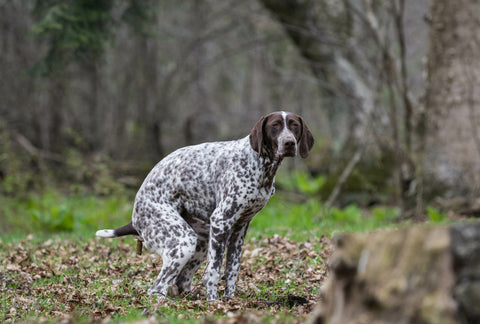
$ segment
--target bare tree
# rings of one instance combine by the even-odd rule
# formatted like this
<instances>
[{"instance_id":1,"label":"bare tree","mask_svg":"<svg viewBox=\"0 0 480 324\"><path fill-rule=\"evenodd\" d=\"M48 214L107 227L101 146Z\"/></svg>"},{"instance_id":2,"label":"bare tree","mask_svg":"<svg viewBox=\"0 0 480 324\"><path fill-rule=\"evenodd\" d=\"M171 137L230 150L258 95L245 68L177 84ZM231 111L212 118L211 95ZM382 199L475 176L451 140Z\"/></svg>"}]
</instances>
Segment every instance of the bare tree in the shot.
<instances>
[{"instance_id":1,"label":"bare tree","mask_svg":"<svg viewBox=\"0 0 480 324\"><path fill-rule=\"evenodd\" d=\"M480 2L471 0L452 1L442 0L433 0L431 10L430 50L428 60L428 83L426 95L426 113L427 130L425 168L430 175L444 182L444 187L447 191L448 196L459 196L473 198L477 197L480 192L480 135L478 129L480 125L480 114L478 109L480 102L480 62L478 58L480 54Z\"/></svg>"}]
</instances>

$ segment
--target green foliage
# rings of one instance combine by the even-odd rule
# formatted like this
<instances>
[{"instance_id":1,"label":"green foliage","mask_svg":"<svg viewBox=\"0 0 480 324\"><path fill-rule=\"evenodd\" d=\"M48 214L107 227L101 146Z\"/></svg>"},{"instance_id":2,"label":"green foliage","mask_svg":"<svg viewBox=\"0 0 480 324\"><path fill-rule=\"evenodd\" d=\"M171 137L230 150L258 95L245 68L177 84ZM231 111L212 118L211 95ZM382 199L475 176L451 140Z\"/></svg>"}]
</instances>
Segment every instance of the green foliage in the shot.
<instances>
[{"instance_id":1,"label":"green foliage","mask_svg":"<svg viewBox=\"0 0 480 324\"><path fill-rule=\"evenodd\" d=\"M446 214L441 212L437 209L433 207L429 206L427 206L426 209L427 215L429 220L436 223L444 221L446 217Z\"/></svg>"},{"instance_id":2,"label":"green foliage","mask_svg":"<svg viewBox=\"0 0 480 324\"><path fill-rule=\"evenodd\" d=\"M43 230L52 231L72 231L74 227L74 219L72 211L65 204L60 206L50 206L50 208L42 208L36 209L40 206L33 207L31 211L32 220L35 225Z\"/></svg>"},{"instance_id":3,"label":"green foliage","mask_svg":"<svg viewBox=\"0 0 480 324\"><path fill-rule=\"evenodd\" d=\"M102 197L91 195L76 195L66 196L58 192L51 190L41 194L31 194L27 200L0 196L0 203L3 207L0 216L6 218L6 224L0 231L4 231L3 235L24 235L31 232L47 234L53 232L70 232L74 231L76 235L84 235L91 236L98 227L112 227L122 225L130 220L133 200L130 196L125 194L116 196Z\"/></svg>"},{"instance_id":4,"label":"green foliage","mask_svg":"<svg viewBox=\"0 0 480 324\"><path fill-rule=\"evenodd\" d=\"M154 20L154 16L155 10L153 10L154 5L156 1L150 0L146 0L140 1L134 0L130 0L128 5L122 16L123 20L125 20L133 29L137 33L143 35L150 35L152 32L152 23Z\"/></svg>"},{"instance_id":5,"label":"green foliage","mask_svg":"<svg viewBox=\"0 0 480 324\"><path fill-rule=\"evenodd\" d=\"M361 210L357 206L353 205L349 205L344 209L332 208L326 212L326 217L330 218L334 222L344 225L353 224L357 224L361 222L363 217Z\"/></svg>"},{"instance_id":6,"label":"green foliage","mask_svg":"<svg viewBox=\"0 0 480 324\"><path fill-rule=\"evenodd\" d=\"M320 217L320 221L327 229L329 228L335 231L367 231L390 226L392 225L394 220L399 216L400 212L399 208L382 206L370 210L361 210L357 205L350 205L343 209L333 208L329 209Z\"/></svg>"},{"instance_id":7,"label":"green foliage","mask_svg":"<svg viewBox=\"0 0 480 324\"><path fill-rule=\"evenodd\" d=\"M351 204L344 208L335 208L326 209L319 195L328 180L323 176L312 178L305 173L295 172L289 175L279 177L277 181L278 187L281 188L262 211L254 218L250 226L249 235L253 237L261 235L272 236L276 234L289 237L299 241L305 241L314 236L329 235L336 231L366 231L378 228L391 226L393 222L400 214L400 208L383 206L366 209L361 209L357 205ZM302 201L293 200L287 192L299 192L305 195Z\"/></svg>"},{"instance_id":8,"label":"green foliage","mask_svg":"<svg viewBox=\"0 0 480 324\"><path fill-rule=\"evenodd\" d=\"M63 69L72 61L77 60L86 63L99 57L103 52L105 46L110 35L109 28L113 22L110 12L114 2L113 0L82 0L72 1L38 0L34 11L40 18L32 28L33 35L39 38L46 39L49 47L46 57L34 66L31 72L44 76L52 73L56 69Z\"/></svg>"},{"instance_id":9,"label":"green foliage","mask_svg":"<svg viewBox=\"0 0 480 324\"><path fill-rule=\"evenodd\" d=\"M322 187L326 182L326 177L320 176L313 178L305 172L296 171L286 176L280 177L277 181L278 186L283 189L290 191L299 191L304 194L309 195L313 195L318 193Z\"/></svg>"},{"instance_id":10,"label":"green foliage","mask_svg":"<svg viewBox=\"0 0 480 324\"><path fill-rule=\"evenodd\" d=\"M301 241L306 241L315 236L325 235L330 236L333 232L340 231L367 231L394 225L393 221L399 216L400 212L399 208L383 206L374 208L370 210L363 210L355 205L350 205L344 208L330 208L328 211L319 200L315 198L311 198L304 202L290 202L285 199L280 194L273 197L267 205L252 221L248 234L251 238L263 235L272 236L276 234L289 237L294 240Z\"/></svg>"},{"instance_id":11,"label":"green foliage","mask_svg":"<svg viewBox=\"0 0 480 324\"><path fill-rule=\"evenodd\" d=\"M113 39L113 27L117 27L123 20L137 33L144 35L150 34L149 27L153 19L153 1L140 1L130 0L122 4L114 0L83 0L69 1L47 0L37 0L33 12L38 19L31 29L32 34L39 39L45 40L48 46L47 55L30 69L31 74L43 76L47 76L63 70L72 62L77 62L91 64L100 58L109 42ZM118 6L125 8L119 19L115 19L111 9Z\"/></svg>"},{"instance_id":12,"label":"green foliage","mask_svg":"<svg viewBox=\"0 0 480 324\"><path fill-rule=\"evenodd\" d=\"M392 221L396 219L400 214L400 210L399 208L395 208L383 206L379 206L381 207L375 207L370 210L370 211L375 217L377 219L380 221Z\"/></svg>"},{"instance_id":13,"label":"green foliage","mask_svg":"<svg viewBox=\"0 0 480 324\"><path fill-rule=\"evenodd\" d=\"M30 194L27 199L0 197L0 202L3 207L2 211L7 221L4 231L27 233L32 231L49 233L59 231L73 232L77 235L89 235L99 228L122 226L130 219L134 196L123 190L111 189L118 185L108 173L109 168L97 167L92 175L89 167L82 169L85 165L77 154L72 154L69 160L78 177L74 182L79 183L90 177L95 194L87 194L79 187L76 194L67 196L53 189L41 194ZM282 235L298 241L307 241L315 236L330 235L335 231L366 231L381 227L390 226L400 213L399 208L385 207L376 207L372 209L362 209L355 205L350 205L344 208L325 208L321 200L314 195L324 182L323 178L312 179L298 173L291 177L280 180L283 188L298 188L305 196L292 196L303 199L291 201L292 197L288 192L279 190L266 206L251 222L248 237ZM440 220L439 213L430 207L429 211L431 220Z\"/></svg>"}]
</instances>

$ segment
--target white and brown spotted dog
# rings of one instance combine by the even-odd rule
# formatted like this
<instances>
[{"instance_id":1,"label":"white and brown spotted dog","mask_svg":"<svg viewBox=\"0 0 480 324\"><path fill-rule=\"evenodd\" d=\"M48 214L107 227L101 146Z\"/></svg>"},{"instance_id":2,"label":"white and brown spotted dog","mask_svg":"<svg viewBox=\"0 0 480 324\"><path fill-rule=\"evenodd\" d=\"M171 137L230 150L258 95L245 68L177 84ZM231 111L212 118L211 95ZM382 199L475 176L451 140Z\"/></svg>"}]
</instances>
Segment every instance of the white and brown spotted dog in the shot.
<instances>
[{"instance_id":1,"label":"white and brown spotted dog","mask_svg":"<svg viewBox=\"0 0 480 324\"><path fill-rule=\"evenodd\" d=\"M192 288L192 278L207 256L207 265L204 283L206 287L208 300L216 300L223 258L226 250L226 265L223 277L226 280L224 298L233 298L240 265L240 258L246 232L251 220L266 204L274 192L274 176L284 157L294 157L298 150L301 157L306 158L315 141L303 119L295 114L281 111L272 113L262 117L256 124L248 136L234 141L207 143L181 148L167 156L156 165L145 179L135 198L132 222L116 230L98 230L96 235L102 237L117 237L125 235L138 235L147 248L161 256L163 263L161 271L148 293L166 296L169 286L177 285L179 292L189 292Z\"/></svg>"}]
</instances>

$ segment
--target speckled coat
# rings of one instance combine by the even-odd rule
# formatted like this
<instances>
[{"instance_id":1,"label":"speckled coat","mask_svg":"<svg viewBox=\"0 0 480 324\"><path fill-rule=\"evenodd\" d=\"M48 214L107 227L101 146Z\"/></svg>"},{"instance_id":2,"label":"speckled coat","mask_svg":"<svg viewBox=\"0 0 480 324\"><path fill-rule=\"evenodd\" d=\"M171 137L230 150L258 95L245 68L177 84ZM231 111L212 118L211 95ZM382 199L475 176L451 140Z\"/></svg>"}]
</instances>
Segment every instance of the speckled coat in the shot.
<instances>
[{"instance_id":1,"label":"speckled coat","mask_svg":"<svg viewBox=\"0 0 480 324\"><path fill-rule=\"evenodd\" d=\"M146 247L162 257L162 269L148 293L166 296L169 287L175 285L180 293L192 290L192 278L206 257L207 265L204 281L207 291L207 300L217 300L217 286L219 281L223 258L226 250L226 265L223 277L225 281L224 298L233 298L240 265L240 259L243 243L248 226L253 217L263 208L274 193L274 176L284 156L295 156L298 144L301 157L306 157L313 144L313 138L302 118L294 114L282 112L276 112L263 117L257 123L249 136L234 141L206 143L182 148L172 153L159 162L150 172L136 195L130 232L121 233L117 230L105 230L97 232L98 236L113 237L128 234L136 234L142 239Z\"/></svg>"}]
</instances>

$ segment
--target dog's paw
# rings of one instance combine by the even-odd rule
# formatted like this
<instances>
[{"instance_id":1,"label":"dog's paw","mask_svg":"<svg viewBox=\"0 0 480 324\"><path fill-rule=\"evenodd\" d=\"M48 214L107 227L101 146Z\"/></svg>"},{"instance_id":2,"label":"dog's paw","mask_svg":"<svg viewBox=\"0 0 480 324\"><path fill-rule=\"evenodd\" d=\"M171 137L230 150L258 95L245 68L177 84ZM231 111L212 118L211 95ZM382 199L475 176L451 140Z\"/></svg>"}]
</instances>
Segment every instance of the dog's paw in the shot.
<instances>
[{"instance_id":1,"label":"dog's paw","mask_svg":"<svg viewBox=\"0 0 480 324\"><path fill-rule=\"evenodd\" d=\"M170 287L169 285L167 292L167 296L173 298L179 296L179 287L178 289L177 285L171 285Z\"/></svg>"},{"instance_id":2,"label":"dog's paw","mask_svg":"<svg viewBox=\"0 0 480 324\"><path fill-rule=\"evenodd\" d=\"M166 299L166 294L161 293L159 290L153 287L152 286L149 290L148 288L147 294L150 296L156 296L160 299Z\"/></svg>"},{"instance_id":3,"label":"dog's paw","mask_svg":"<svg viewBox=\"0 0 480 324\"><path fill-rule=\"evenodd\" d=\"M194 298L198 299L205 298L206 296L206 292L204 287L200 285L196 285L189 293L188 291L188 295L193 297Z\"/></svg>"}]
</instances>

